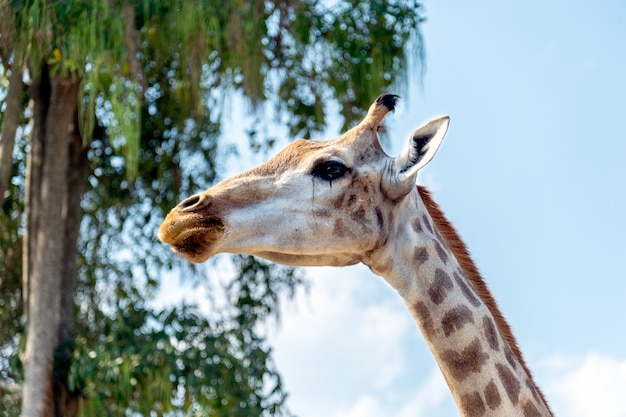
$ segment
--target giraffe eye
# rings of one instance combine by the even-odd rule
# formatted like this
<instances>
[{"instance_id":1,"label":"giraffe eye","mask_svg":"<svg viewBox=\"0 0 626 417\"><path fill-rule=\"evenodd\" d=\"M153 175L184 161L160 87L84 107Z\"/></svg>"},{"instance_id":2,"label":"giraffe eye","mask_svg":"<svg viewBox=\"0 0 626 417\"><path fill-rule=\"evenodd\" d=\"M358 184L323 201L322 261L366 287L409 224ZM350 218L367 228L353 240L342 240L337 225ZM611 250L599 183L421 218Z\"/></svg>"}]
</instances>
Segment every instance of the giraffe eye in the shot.
<instances>
[{"instance_id":1,"label":"giraffe eye","mask_svg":"<svg viewBox=\"0 0 626 417\"><path fill-rule=\"evenodd\" d=\"M330 160L332 161L325 161L320 163L313 168L312 173L313 176L318 177L325 180L331 181L341 177L348 171L348 168L340 162Z\"/></svg>"}]
</instances>

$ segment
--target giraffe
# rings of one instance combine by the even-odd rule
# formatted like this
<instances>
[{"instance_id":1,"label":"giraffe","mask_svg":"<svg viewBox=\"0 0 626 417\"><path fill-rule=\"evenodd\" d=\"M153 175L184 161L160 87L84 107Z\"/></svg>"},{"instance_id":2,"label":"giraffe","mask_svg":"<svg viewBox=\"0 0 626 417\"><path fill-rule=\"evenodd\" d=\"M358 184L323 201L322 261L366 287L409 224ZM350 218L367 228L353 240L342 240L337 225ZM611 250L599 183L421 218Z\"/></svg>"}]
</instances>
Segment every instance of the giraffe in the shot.
<instances>
[{"instance_id":1,"label":"giraffe","mask_svg":"<svg viewBox=\"0 0 626 417\"><path fill-rule=\"evenodd\" d=\"M202 262L219 252L255 255L282 264L298 266L345 266L361 262L395 288L412 314L445 378L462 417L491 416L553 416L548 403L533 379L512 333L459 235L425 187L416 185L417 172L430 161L441 144L449 123L449 117L435 118L414 131L399 156L392 158L383 151L377 136L385 115L394 110L398 96L386 94L377 98L362 121L336 139L325 141L296 140L263 165L224 180L206 191L183 200L167 216L158 231L159 240L172 246L173 251L192 262Z\"/></svg>"}]
</instances>

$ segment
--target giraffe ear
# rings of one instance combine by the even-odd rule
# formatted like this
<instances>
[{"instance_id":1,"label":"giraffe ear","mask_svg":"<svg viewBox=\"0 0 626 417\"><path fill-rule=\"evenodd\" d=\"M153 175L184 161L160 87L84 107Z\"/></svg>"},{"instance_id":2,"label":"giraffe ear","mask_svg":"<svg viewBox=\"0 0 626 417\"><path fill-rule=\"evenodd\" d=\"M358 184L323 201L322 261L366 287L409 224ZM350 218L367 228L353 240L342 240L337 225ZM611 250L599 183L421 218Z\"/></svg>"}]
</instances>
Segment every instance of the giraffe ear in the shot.
<instances>
[{"instance_id":1,"label":"giraffe ear","mask_svg":"<svg viewBox=\"0 0 626 417\"><path fill-rule=\"evenodd\" d=\"M400 198L408 193L415 187L417 172L428 163L432 159L442 142L448 127L450 120L448 116L442 116L431 120L415 130L408 140L403 150L400 155L392 160L388 171L383 179L383 190L388 197L394 200Z\"/></svg>"}]
</instances>

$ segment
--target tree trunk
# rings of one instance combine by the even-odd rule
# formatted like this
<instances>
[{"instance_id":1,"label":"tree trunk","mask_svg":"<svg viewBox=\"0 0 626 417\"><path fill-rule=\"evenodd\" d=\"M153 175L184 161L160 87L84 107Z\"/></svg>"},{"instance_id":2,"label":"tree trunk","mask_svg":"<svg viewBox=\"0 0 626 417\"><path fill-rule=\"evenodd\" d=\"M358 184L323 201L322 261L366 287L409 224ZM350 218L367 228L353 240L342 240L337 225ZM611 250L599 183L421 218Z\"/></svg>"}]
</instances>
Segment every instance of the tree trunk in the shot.
<instances>
[{"instance_id":1,"label":"tree trunk","mask_svg":"<svg viewBox=\"0 0 626 417\"><path fill-rule=\"evenodd\" d=\"M22 97L23 87L21 66L14 62L11 69L11 73L9 80L8 90L6 100L6 108L3 115L0 136L0 205L4 200L4 196L11 178L12 164L12 158L16 132L22 110Z\"/></svg>"},{"instance_id":2,"label":"tree trunk","mask_svg":"<svg viewBox=\"0 0 626 417\"><path fill-rule=\"evenodd\" d=\"M89 166L86 149L83 145L78 128L78 115L76 111L74 124L69 146L69 159L67 169L67 192L65 196L65 233L60 312L58 327L58 346L55 357L54 393L55 413L56 417L73 417L78 415L80 392L70 391L67 385L67 377L72 362L73 346L72 330L74 323L74 292L77 273L77 244L82 216L81 203L89 171Z\"/></svg>"},{"instance_id":3,"label":"tree trunk","mask_svg":"<svg viewBox=\"0 0 626 417\"><path fill-rule=\"evenodd\" d=\"M23 258L22 267L22 281L23 307L27 322L24 328L28 328L30 284L36 250L36 240L40 218L40 206L41 202L40 196L44 155L44 141L46 137L46 120L50 102L51 88L47 65L44 65L39 77L33 81L31 89L31 98L30 105L33 115L31 119L31 141L30 152L27 159L27 170L26 175L25 198L26 227L22 242L22 254Z\"/></svg>"},{"instance_id":4,"label":"tree trunk","mask_svg":"<svg viewBox=\"0 0 626 417\"><path fill-rule=\"evenodd\" d=\"M43 159L39 190L36 177L31 170L29 189L30 202L36 209L36 213L30 213L29 227L33 221L37 231L29 230L27 240L34 240L33 245L29 244L27 277L28 289L27 337L24 358L24 377L22 417L49 417L53 415L52 384L54 352L58 342L58 332L64 259L67 208L65 204L67 191L67 174L71 133L74 129L79 80L70 76L65 78L59 74L52 79L48 79L48 70L44 68L38 81L33 85L34 115L33 138L33 152L39 152L34 148L36 144L43 144ZM31 157L31 168L36 168L35 153ZM46 91L49 95L46 101Z\"/></svg>"}]
</instances>

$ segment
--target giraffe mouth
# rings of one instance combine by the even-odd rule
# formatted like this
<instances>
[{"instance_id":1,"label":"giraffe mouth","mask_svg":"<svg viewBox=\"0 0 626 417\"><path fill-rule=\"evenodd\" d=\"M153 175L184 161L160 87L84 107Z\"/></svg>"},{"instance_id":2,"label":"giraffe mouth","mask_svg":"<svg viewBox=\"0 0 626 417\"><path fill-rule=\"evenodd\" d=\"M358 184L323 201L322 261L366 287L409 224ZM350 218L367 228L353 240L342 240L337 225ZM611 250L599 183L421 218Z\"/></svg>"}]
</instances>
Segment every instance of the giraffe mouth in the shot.
<instances>
[{"instance_id":1,"label":"giraffe mouth","mask_svg":"<svg viewBox=\"0 0 626 417\"><path fill-rule=\"evenodd\" d=\"M205 261L217 252L216 245L224 233L225 227L225 223L221 218L215 217L201 218L197 216L191 216L185 219L176 218L175 213L170 213L161 225L158 232L158 236L161 241L170 245L175 253L188 260L195 263L200 263Z\"/></svg>"}]
</instances>

